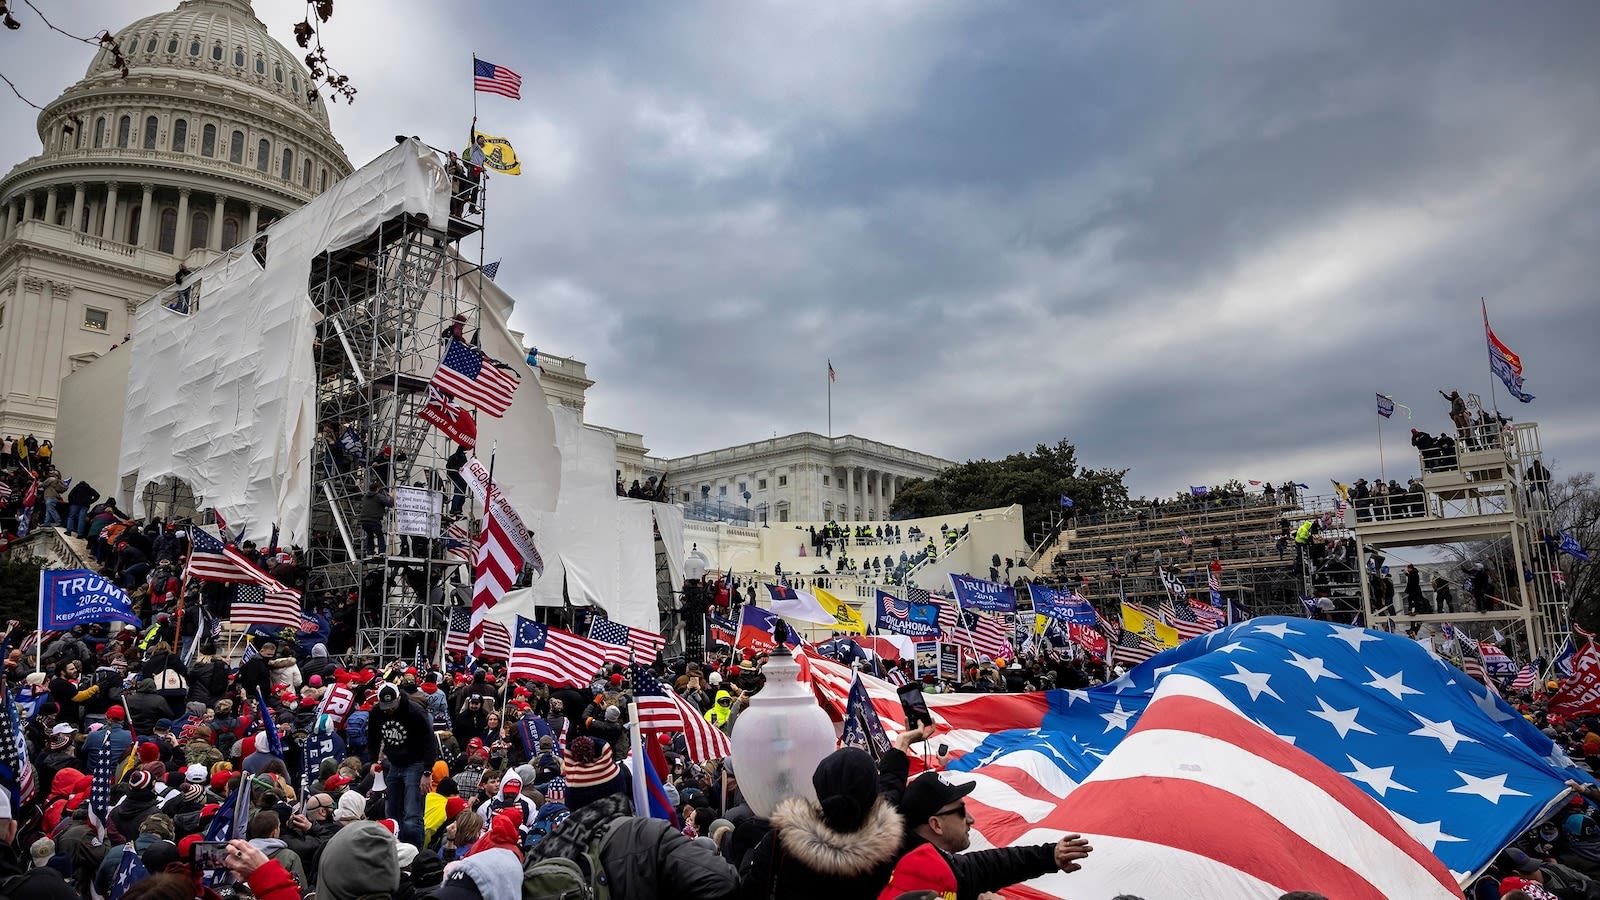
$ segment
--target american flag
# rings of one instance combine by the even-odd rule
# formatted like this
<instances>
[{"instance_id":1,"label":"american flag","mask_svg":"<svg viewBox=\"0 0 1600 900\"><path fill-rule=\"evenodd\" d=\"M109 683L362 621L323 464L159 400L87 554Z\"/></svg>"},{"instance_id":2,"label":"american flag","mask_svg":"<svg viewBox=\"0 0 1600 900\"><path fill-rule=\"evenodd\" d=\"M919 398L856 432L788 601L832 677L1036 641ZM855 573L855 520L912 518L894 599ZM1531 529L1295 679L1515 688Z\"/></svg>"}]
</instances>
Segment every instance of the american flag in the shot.
<instances>
[{"instance_id":1,"label":"american flag","mask_svg":"<svg viewBox=\"0 0 1600 900\"><path fill-rule=\"evenodd\" d=\"M483 265L482 272L485 277L492 281L496 278L501 261L497 260Z\"/></svg>"},{"instance_id":2,"label":"american flag","mask_svg":"<svg viewBox=\"0 0 1600 900\"><path fill-rule=\"evenodd\" d=\"M29 757L26 739L15 704L8 695L0 698L5 707L4 734L0 734L0 767L0 786L9 791L12 811L21 810L23 805L31 801L36 791L35 772ZM0 657L4 656L4 648L0 645Z\"/></svg>"},{"instance_id":3,"label":"american flag","mask_svg":"<svg viewBox=\"0 0 1600 900\"><path fill-rule=\"evenodd\" d=\"M1534 685L1536 680L1537 674L1533 665L1529 664L1524 666L1518 673L1509 686L1512 690L1523 691L1530 690Z\"/></svg>"},{"instance_id":4,"label":"american flag","mask_svg":"<svg viewBox=\"0 0 1600 900\"><path fill-rule=\"evenodd\" d=\"M227 554L228 547L214 534L204 527L191 529L191 551L186 570L190 576L204 580L238 583L251 583L258 580L251 572L259 573L258 569L247 561L239 562L245 558L236 551L234 555Z\"/></svg>"},{"instance_id":5,"label":"american flag","mask_svg":"<svg viewBox=\"0 0 1600 900\"><path fill-rule=\"evenodd\" d=\"M589 639L617 649L608 651L610 661L624 665L639 661L653 661L664 645L666 640L662 635L639 628L626 626L604 617L595 617L591 622Z\"/></svg>"},{"instance_id":6,"label":"american flag","mask_svg":"<svg viewBox=\"0 0 1600 900\"><path fill-rule=\"evenodd\" d=\"M499 517L491 515L484 520L475 556L475 570L471 608L471 631L473 644L479 647L483 645L482 630L488 611L495 606L521 573L523 560L510 539ZM492 502L496 490L491 483L486 497Z\"/></svg>"},{"instance_id":7,"label":"american flag","mask_svg":"<svg viewBox=\"0 0 1600 900\"><path fill-rule=\"evenodd\" d=\"M995 617L971 610L958 611L948 603L939 602L940 625L944 642L967 647L991 659L1009 658L1014 656L1007 627Z\"/></svg>"},{"instance_id":8,"label":"american flag","mask_svg":"<svg viewBox=\"0 0 1600 900\"><path fill-rule=\"evenodd\" d=\"M456 653L471 657L470 625L470 612L465 608L451 608L444 648L446 653ZM504 625L496 621L486 619L483 630L483 645L476 657L497 660L508 660L511 655L511 644L510 633Z\"/></svg>"},{"instance_id":9,"label":"american flag","mask_svg":"<svg viewBox=\"0 0 1600 900\"><path fill-rule=\"evenodd\" d=\"M459 399L472 403L482 412L495 417L502 417L511 404L515 392L520 383L515 374L504 370L476 348L453 339L430 382L432 386Z\"/></svg>"},{"instance_id":10,"label":"american flag","mask_svg":"<svg viewBox=\"0 0 1600 900\"><path fill-rule=\"evenodd\" d=\"M518 616L510 659L509 678L529 678L548 685L586 688L607 663L607 649L597 642Z\"/></svg>"},{"instance_id":11,"label":"american flag","mask_svg":"<svg viewBox=\"0 0 1600 900\"><path fill-rule=\"evenodd\" d=\"M129 888L146 878L149 874L133 844L129 843L123 851L120 862L112 881L109 900L120 900Z\"/></svg>"},{"instance_id":12,"label":"american flag","mask_svg":"<svg viewBox=\"0 0 1600 900\"><path fill-rule=\"evenodd\" d=\"M4 481L0 481L0 502L7 500L13 495L13 489L10 484Z\"/></svg>"},{"instance_id":13,"label":"american flag","mask_svg":"<svg viewBox=\"0 0 1600 900\"><path fill-rule=\"evenodd\" d=\"M1109 664L1137 665L1155 656L1161 650L1138 633L1123 628L1111 643Z\"/></svg>"},{"instance_id":14,"label":"american flag","mask_svg":"<svg viewBox=\"0 0 1600 900\"><path fill-rule=\"evenodd\" d=\"M665 688L652 670L635 664L633 671L640 729L684 731L689 758L696 763L731 756L731 744L728 737L704 719L698 710L677 694Z\"/></svg>"},{"instance_id":15,"label":"american flag","mask_svg":"<svg viewBox=\"0 0 1600 900\"><path fill-rule=\"evenodd\" d=\"M90 751L91 780L91 792L89 798L88 818L102 841L105 836L111 804L111 793L115 770L119 761L108 739Z\"/></svg>"},{"instance_id":16,"label":"american flag","mask_svg":"<svg viewBox=\"0 0 1600 900\"><path fill-rule=\"evenodd\" d=\"M484 60L474 59L474 91L498 94L513 99L520 99L521 75L505 67Z\"/></svg>"},{"instance_id":17,"label":"american flag","mask_svg":"<svg viewBox=\"0 0 1600 900\"><path fill-rule=\"evenodd\" d=\"M1201 622L1187 601L1181 604L1175 605L1170 598L1164 598L1158 608L1162 620L1177 629L1181 641L1204 635L1216 626L1209 626Z\"/></svg>"},{"instance_id":18,"label":"american flag","mask_svg":"<svg viewBox=\"0 0 1600 900\"><path fill-rule=\"evenodd\" d=\"M444 541L447 555L460 559L470 564L475 563L475 545L463 525L458 522L447 526L444 530Z\"/></svg>"},{"instance_id":19,"label":"american flag","mask_svg":"<svg viewBox=\"0 0 1600 900\"><path fill-rule=\"evenodd\" d=\"M259 584L240 584L235 589L235 595L229 614L229 621L288 627L299 629L302 620L301 613L300 594L274 582L275 587L269 588Z\"/></svg>"}]
</instances>

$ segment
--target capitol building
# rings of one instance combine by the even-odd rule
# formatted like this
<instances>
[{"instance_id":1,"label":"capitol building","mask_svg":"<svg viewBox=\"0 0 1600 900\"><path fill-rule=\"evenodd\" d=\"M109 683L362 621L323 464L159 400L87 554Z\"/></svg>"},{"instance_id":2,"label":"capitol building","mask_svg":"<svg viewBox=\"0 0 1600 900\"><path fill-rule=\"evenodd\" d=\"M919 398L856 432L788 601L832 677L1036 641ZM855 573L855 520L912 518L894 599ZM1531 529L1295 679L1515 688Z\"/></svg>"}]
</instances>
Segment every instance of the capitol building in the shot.
<instances>
[{"instance_id":1,"label":"capitol building","mask_svg":"<svg viewBox=\"0 0 1600 900\"><path fill-rule=\"evenodd\" d=\"M115 35L130 68L125 79L106 49L95 54L83 78L45 106L36 123L43 150L13 167L0 183L0 434L53 436L62 377L113 349L130 330L136 305L172 280L181 263L197 268L310 200L353 169L330 129L327 111L297 55L272 39L247 0L187 0L172 11L139 19Z\"/></svg>"},{"instance_id":2,"label":"capitol building","mask_svg":"<svg viewBox=\"0 0 1600 900\"><path fill-rule=\"evenodd\" d=\"M58 417L83 390L63 392L63 379L109 353L118 353L140 304L172 282L181 265L195 271L318 195L354 170L333 132L323 100L296 54L273 39L248 0L183 0L174 10L140 19L115 34L130 69L124 78L108 50L97 51L82 78L45 106L36 123L42 149L0 177L0 435L56 438ZM896 492L907 480L933 476L950 461L851 435L799 433L671 459L652 456L641 433L603 428L616 441L615 475L625 483L665 474L673 501L693 517L751 524L822 519L886 520ZM542 353L546 401L583 415L587 390L594 385L581 360ZM64 474L114 485L116 447L77 447ZM114 417L123 397L96 396L92 405L64 415ZM95 380L89 393L116 393Z\"/></svg>"}]
</instances>

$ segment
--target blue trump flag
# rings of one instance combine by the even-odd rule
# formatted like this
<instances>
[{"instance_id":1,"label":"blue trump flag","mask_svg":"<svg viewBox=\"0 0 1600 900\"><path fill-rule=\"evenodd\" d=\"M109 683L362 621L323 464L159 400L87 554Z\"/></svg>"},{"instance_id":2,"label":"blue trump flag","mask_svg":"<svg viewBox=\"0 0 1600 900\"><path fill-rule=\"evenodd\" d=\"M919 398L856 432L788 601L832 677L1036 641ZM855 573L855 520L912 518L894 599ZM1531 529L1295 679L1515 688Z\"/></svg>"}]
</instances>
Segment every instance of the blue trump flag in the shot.
<instances>
[{"instance_id":1,"label":"blue trump flag","mask_svg":"<svg viewBox=\"0 0 1600 900\"><path fill-rule=\"evenodd\" d=\"M1061 591L1040 585L1030 585L1028 589L1032 599L1035 613L1056 620L1072 624L1091 626L1096 625L1096 616L1094 608L1085 599L1070 591Z\"/></svg>"},{"instance_id":2,"label":"blue trump flag","mask_svg":"<svg viewBox=\"0 0 1600 900\"><path fill-rule=\"evenodd\" d=\"M42 570L40 576L39 618L41 630L69 630L75 626L96 623L121 622L138 625L142 622L133 612L131 599L121 588L97 574L85 569L66 570Z\"/></svg>"},{"instance_id":3,"label":"blue trump flag","mask_svg":"<svg viewBox=\"0 0 1600 900\"><path fill-rule=\"evenodd\" d=\"M960 608L966 610L979 610L987 612L1008 613L1016 611L1016 590L1012 586L976 578L969 575L951 573L949 576L954 594Z\"/></svg>"},{"instance_id":4,"label":"blue trump flag","mask_svg":"<svg viewBox=\"0 0 1600 900\"><path fill-rule=\"evenodd\" d=\"M1563 531L1560 536L1559 550L1581 562L1590 562L1590 555L1570 532Z\"/></svg>"},{"instance_id":5,"label":"blue trump flag","mask_svg":"<svg viewBox=\"0 0 1600 900\"><path fill-rule=\"evenodd\" d=\"M844 717L842 740L843 745L857 747L870 753L874 759L879 759L890 748L891 743L861 677L857 673L848 692L847 706Z\"/></svg>"}]
</instances>

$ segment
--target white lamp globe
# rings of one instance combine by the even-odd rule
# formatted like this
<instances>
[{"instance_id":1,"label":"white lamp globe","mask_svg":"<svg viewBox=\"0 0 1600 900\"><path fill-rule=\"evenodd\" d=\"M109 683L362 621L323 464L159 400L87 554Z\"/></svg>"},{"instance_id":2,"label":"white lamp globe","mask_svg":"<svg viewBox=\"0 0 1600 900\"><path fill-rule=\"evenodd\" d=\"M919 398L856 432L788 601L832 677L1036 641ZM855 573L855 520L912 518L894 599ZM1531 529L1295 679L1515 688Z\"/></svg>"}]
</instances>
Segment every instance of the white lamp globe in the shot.
<instances>
[{"instance_id":1,"label":"white lamp globe","mask_svg":"<svg viewBox=\"0 0 1600 900\"><path fill-rule=\"evenodd\" d=\"M742 794L757 817L770 817L783 799L798 796L817 802L811 776L819 762L836 749L835 729L829 716L821 709L808 685L798 682L799 666L779 640L780 646L762 670L766 677L765 686L751 698L750 706L737 717L731 737L734 765Z\"/></svg>"}]
</instances>

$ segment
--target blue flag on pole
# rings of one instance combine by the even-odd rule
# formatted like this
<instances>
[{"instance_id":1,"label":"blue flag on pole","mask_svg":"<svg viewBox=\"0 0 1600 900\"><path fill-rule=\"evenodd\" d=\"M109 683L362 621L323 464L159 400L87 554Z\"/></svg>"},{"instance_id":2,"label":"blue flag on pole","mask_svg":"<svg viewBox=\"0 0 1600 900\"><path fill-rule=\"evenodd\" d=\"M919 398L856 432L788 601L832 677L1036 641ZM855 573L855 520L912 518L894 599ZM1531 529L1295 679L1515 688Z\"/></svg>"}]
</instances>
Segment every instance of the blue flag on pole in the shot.
<instances>
[{"instance_id":1,"label":"blue flag on pole","mask_svg":"<svg viewBox=\"0 0 1600 900\"><path fill-rule=\"evenodd\" d=\"M1560 537L1559 550L1564 553L1582 562L1590 562L1590 557L1588 553L1571 533L1563 531Z\"/></svg>"},{"instance_id":2,"label":"blue flag on pole","mask_svg":"<svg viewBox=\"0 0 1600 900\"><path fill-rule=\"evenodd\" d=\"M140 625L141 621L133 612L131 599L123 589L97 574L86 569L52 570L41 570L41 584L39 602L39 627L43 630L69 630L77 625L116 622Z\"/></svg>"},{"instance_id":3,"label":"blue flag on pole","mask_svg":"<svg viewBox=\"0 0 1600 900\"><path fill-rule=\"evenodd\" d=\"M284 754L282 742L264 694L258 688L256 694L259 722L267 735L268 752L273 756L283 760Z\"/></svg>"},{"instance_id":4,"label":"blue flag on pole","mask_svg":"<svg viewBox=\"0 0 1600 900\"><path fill-rule=\"evenodd\" d=\"M1060 505L1064 508L1072 508L1074 505L1072 499L1063 493L1060 497Z\"/></svg>"},{"instance_id":5,"label":"blue flag on pole","mask_svg":"<svg viewBox=\"0 0 1600 900\"><path fill-rule=\"evenodd\" d=\"M891 744L880 718L875 709L861 677L857 674L853 680L847 696L847 706L844 717L842 741L844 746L853 746L867 751L877 760L890 748Z\"/></svg>"},{"instance_id":6,"label":"blue flag on pole","mask_svg":"<svg viewBox=\"0 0 1600 900\"><path fill-rule=\"evenodd\" d=\"M1376 394L1377 400L1377 414L1384 418L1389 418L1393 415L1395 408L1394 400L1380 393Z\"/></svg>"},{"instance_id":7,"label":"blue flag on pole","mask_svg":"<svg viewBox=\"0 0 1600 900\"><path fill-rule=\"evenodd\" d=\"M110 894L110 900L120 900L127 889L150 875L131 842L124 848L119 865L113 878Z\"/></svg>"}]
</instances>

